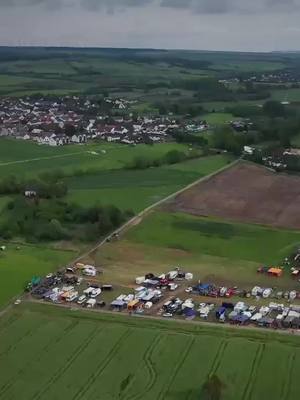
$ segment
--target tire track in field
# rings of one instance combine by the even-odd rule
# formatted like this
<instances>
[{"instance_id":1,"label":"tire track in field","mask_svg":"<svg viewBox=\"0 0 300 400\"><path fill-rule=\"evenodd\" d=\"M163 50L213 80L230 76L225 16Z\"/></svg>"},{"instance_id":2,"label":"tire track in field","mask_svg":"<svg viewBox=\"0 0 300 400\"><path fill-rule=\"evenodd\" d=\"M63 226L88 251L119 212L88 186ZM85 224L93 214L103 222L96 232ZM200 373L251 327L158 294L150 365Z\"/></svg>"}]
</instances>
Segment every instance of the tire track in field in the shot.
<instances>
[{"instance_id":1,"label":"tire track in field","mask_svg":"<svg viewBox=\"0 0 300 400\"><path fill-rule=\"evenodd\" d=\"M196 338L192 338L187 346L186 350L184 351L180 360L175 366L174 370L170 378L166 388L164 387L163 387L158 396L157 400L164 400L165 396L166 395L167 395L180 369L184 363L191 349L195 342Z\"/></svg>"},{"instance_id":2,"label":"tire track in field","mask_svg":"<svg viewBox=\"0 0 300 400\"><path fill-rule=\"evenodd\" d=\"M247 400L248 392L251 388L251 385L253 385L253 377L255 373L258 362L260 360L263 350L263 344L258 344L253 361L252 362L249 374L243 393L242 398Z\"/></svg>"},{"instance_id":3,"label":"tire track in field","mask_svg":"<svg viewBox=\"0 0 300 400\"><path fill-rule=\"evenodd\" d=\"M0 334L1 333L19 319L19 316L15 315L13 315L1 326L0 330Z\"/></svg>"},{"instance_id":4,"label":"tire track in field","mask_svg":"<svg viewBox=\"0 0 300 400\"><path fill-rule=\"evenodd\" d=\"M261 362L265 348L265 343L263 343L258 346L255 357L252 364L249 376L246 387L245 387L242 398L245 400L250 400L252 396L254 386L258 372L258 368Z\"/></svg>"},{"instance_id":5,"label":"tire track in field","mask_svg":"<svg viewBox=\"0 0 300 400\"><path fill-rule=\"evenodd\" d=\"M131 333L131 329L129 327L124 333L117 341L107 355L104 360L101 361L95 369L94 373L91 374L91 375L85 383L75 394L72 399L73 400L81 400L85 398L85 395L96 380L96 379L100 377L102 373L115 356L118 351L123 343L128 337Z\"/></svg>"},{"instance_id":6,"label":"tire track in field","mask_svg":"<svg viewBox=\"0 0 300 400\"><path fill-rule=\"evenodd\" d=\"M22 368L17 371L16 375L11 378L10 380L0 387L0 397L2 397L8 390L12 388L18 377L33 363L40 361L45 355L53 345L55 345L61 341L64 337L64 335L61 335L52 340L43 347L37 355L36 357L26 363ZM64 330L65 334L67 332L71 332L75 327L78 323L79 322L71 322Z\"/></svg>"},{"instance_id":7,"label":"tire track in field","mask_svg":"<svg viewBox=\"0 0 300 400\"><path fill-rule=\"evenodd\" d=\"M1 353L0 354L0 358L3 356L7 355L9 352L15 350L18 345L25 339L31 336L38 330L42 327L42 324L36 327L28 329L24 334L23 336L22 336L5 350Z\"/></svg>"},{"instance_id":8,"label":"tire track in field","mask_svg":"<svg viewBox=\"0 0 300 400\"><path fill-rule=\"evenodd\" d=\"M144 390L143 391L136 394L131 397L130 400L138 400L142 398L146 394L150 392L155 383L157 379L157 373L155 368L155 364L153 363L152 358L154 351L162 339L161 335L157 335L157 336L150 347L148 348L147 352L144 353L143 360L147 370L150 378Z\"/></svg>"},{"instance_id":9,"label":"tire track in field","mask_svg":"<svg viewBox=\"0 0 300 400\"><path fill-rule=\"evenodd\" d=\"M223 357L225 351L228 345L228 341L225 339L223 339L220 344L218 348L217 352L215 356L210 370L208 374L209 378L210 377L215 374L218 369Z\"/></svg>"},{"instance_id":10,"label":"tire track in field","mask_svg":"<svg viewBox=\"0 0 300 400\"><path fill-rule=\"evenodd\" d=\"M281 399L283 400L287 400L289 399L291 379L292 371L293 371L295 356L296 358L295 353L291 353L289 357L287 369L287 373L285 377L284 382L283 388L281 394Z\"/></svg>"},{"instance_id":11,"label":"tire track in field","mask_svg":"<svg viewBox=\"0 0 300 400\"><path fill-rule=\"evenodd\" d=\"M99 330L98 327L95 327L92 332L76 349L66 361L52 376L45 385L45 386L38 391L32 398L32 400L36 400L40 399L43 394L63 375L64 375L66 371L67 371L76 359L82 354L85 349L98 334Z\"/></svg>"}]
</instances>

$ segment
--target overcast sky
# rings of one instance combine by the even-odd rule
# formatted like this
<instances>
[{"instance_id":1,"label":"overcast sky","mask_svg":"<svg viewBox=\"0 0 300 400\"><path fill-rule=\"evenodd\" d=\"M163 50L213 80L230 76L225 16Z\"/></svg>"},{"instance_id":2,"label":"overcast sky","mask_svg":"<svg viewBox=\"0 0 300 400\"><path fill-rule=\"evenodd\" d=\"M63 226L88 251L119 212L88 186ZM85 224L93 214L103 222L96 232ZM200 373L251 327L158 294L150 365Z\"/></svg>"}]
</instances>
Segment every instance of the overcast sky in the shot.
<instances>
[{"instance_id":1,"label":"overcast sky","mask_svg":"<svg viewBox=\"0 0 300 400\"><path fill-rule=\"evenodd\" d=\"M0 45L92 46L101 47L133 47L168 48L222 50L264 51L283 50L300 50L300 0L0 0Z\"/></svg>"}]
</instances>

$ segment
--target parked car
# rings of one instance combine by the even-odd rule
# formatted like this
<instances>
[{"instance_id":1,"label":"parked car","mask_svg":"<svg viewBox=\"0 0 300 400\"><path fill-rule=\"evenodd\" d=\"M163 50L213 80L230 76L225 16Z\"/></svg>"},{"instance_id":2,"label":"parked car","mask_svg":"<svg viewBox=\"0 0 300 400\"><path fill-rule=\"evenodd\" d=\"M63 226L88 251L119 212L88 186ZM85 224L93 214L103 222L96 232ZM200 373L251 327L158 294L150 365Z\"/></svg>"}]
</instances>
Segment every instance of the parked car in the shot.
<instances>
[{"instance_id":1,"label":"parked car","mask_svg":"<svg viewBox=\"0 0 300 400\"><path fill-rule=\"evenodd\" d=\"M77 303L77 304L81 304L80 305L86 302L87 298L86 295L82 295L78 298Z\"/></svg>"}]
</instances>

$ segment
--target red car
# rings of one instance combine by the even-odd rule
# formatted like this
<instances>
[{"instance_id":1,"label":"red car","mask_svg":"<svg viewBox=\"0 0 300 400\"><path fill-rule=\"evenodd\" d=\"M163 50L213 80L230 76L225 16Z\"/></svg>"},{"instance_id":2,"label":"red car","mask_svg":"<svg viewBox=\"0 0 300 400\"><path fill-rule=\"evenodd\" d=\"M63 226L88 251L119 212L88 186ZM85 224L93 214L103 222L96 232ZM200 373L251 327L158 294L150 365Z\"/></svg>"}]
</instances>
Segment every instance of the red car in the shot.
<instances>
[{"instance_id":1,"label":"red car","mask_svg":"<svg viewBox=\"0 0 300 400\"><path fill-rule=\"evenodd\" d=\"M235 290L233 288L229 288L226 292L225 297L229 297L228 298L233 296L235 294Z\"/></svg>"}]
</instances>

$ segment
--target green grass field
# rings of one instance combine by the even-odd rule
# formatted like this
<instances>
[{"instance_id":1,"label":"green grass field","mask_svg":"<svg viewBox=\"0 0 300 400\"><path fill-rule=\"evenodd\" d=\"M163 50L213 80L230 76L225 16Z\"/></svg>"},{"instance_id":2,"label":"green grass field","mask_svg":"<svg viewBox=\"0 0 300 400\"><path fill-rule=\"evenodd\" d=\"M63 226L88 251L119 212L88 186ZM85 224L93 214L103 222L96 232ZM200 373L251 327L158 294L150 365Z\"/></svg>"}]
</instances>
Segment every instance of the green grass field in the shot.
<instances>
[{"instance_id":1,"label":"green grass field","mask_svg":"<svg viewBox=\"0 0 300 400\"><path fill-rule=\"evenodd\" d=\"M232 114L228 113L223 113L217 112L215 113L211 113L202 115L201 118L202 119L207 121L209 125L213 125L214 126L219 125L226 124L236 119Z\"/></svg>"},{"instance_id":2,"label":"green grass field","mask_svg":"<svg viewBox=\"0 0 300 400\"><path fill-rule=\"evenodd\" d=\"M28 246L11 243L0 243L6 246L7 246L6 250L0 253L0 279L1 283L0 298L0 308L8 302L13 297L22 293L26 282L31 279L34 275L43 276L48 273L56 270L68 261L76 256L76 252L65 251L50 249L43 246Z\"/></svg>"},{"instance_id":3,"label":"green grass field","mask_svg":"<svg viewBox=\"0 0 300 400\"><path fill-rule=\"evenodd\" d=\"M105 245L96 256L96 262L100 265L105 265L107 279L125 285L132 284L136 276L141 276L150 271L156 274L160 274L173 268L178 265L194 274L194 278L226 285L235 285L249 289L256 285L266 287L276 285L283 289L297 289L297 282L292 279L288 270L275 283L273 278L263 274L257 274L256 269L262 265L279 266L286 255L290 254L295 247L299 246L300 240L300 232L280 230L255 225L232 223L210 218L201 218L179 213L170 213L158 211L152 213L137 225L131 228L120 241ZM87 258L87 262L94 261Z\"/></svg>"},{"instance_id":4,"label":"green grass field","mask_svg":"<svg viewBox=\"0 0 300 400\"><path fill-rule=\"evenodd\" d=\"M254 225L226 222L211 218L200 218L181 213L177 213L155 212L145 219L143 223L129 232L127 236L128 239L139 243L184 250L194 253L199 253L234 259L273 264L279 263L292 249L300 243L300 233L294 231L280 230Z\"/></svg>"},{"instance_id":5,"label":"green grass field","mask_svg":"<svg viewBox=\"0 0 300 400\"><path fill-rule=\"evenodd\" d=\"M205 324L196 325L170 321L149 320L96 313L85 313L56 309L50 305L20 305L1 318L0 325L0 365L2 365L0 379L0 399L32 399L51 400L61 398L68 400L84 399L121 400L180 400L184 399L195 400L203 398L203 386L209 377L216 375L222 383L221 400L255 400L262 399L283 400L297 400L299 393L298 376L300 372L300 352L298 338L286 335L220 327L216 329Z\"/></svg>"},{"instance_id":6,"label":"green grass field","mask_svg":"<svg viewBox=\"0 0 300 400\"><path fill-rule=\"evenodd\" d=\"M132 209L137 212L158 201L203 176L207 175L224 166L233 159L228 155L215 155L187 161L182 163L144 170L118 170L104 171L98 174L81 177L74 177L67 180L69 191L68 199L82 205L94 205L95 203L106 204L114 204L123 209Z\"/></svg>"},{"instance_id":7,"label":"green grass field","mask_svg":"<svg viewBox=\"0 0 300 400\"><path fill-rule=\"evenodd\" d=\"M277 70L283 69L285 65L284 64L279 62L263 61L253 61L233 62L229 60L225 63L220 63L216 64L211 67L212 68L216 70L231 70L247 72L264 72L269 71L271 72Z\"/></svg>"},{"instance_id":8,"label":"green grass field","mask_svg":"<svg viewBox=\"0 0 300 400\"><path fill-rule=\"evenodd\" d=\"M118 144L100 143L99 144L73 145L60 147L40 146L34 143L0 138L0 173L2 177L5 174L11 174L33 176L41 172L53 169L61 169L67 173L71 173L77 170L95 169L96 171L122 168L137 156L152 158L159 158L169 151L175 149L182 151L186 151L188 146L175 143L164 143L151 146L147 145L140 145L136 147Z\"/></svg>"},{"instance_id":9,"label":"green grass field","mask_svg":"<svg viewBox=\"0 0 300 400\"><path fill-rule=\"evenodd\" d=\"M272 98L273 99L279 101L287 101L292 103L295 102L300 102L300 89L294 88L295 89L291 88L289 89L285 89L273 90L271 94Z\"/></svg>"}]
</instances>

